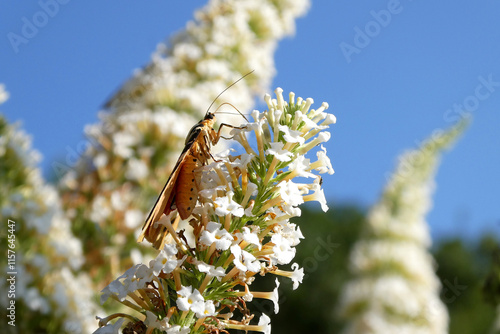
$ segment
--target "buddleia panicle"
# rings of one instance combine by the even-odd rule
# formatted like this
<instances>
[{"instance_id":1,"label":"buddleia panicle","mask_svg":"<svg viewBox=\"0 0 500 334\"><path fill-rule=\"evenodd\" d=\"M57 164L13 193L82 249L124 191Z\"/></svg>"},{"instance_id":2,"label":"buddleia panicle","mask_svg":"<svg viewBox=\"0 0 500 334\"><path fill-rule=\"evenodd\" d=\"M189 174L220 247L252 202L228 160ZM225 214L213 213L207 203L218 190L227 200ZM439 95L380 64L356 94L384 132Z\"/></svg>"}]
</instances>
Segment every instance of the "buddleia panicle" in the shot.
<instances>
[{"instance_id":1,"label":"buddleia panicle","mask_svg":"<svg viewBox=\"0 0 500 334\"><path fill-rule=\"evenodd\" d=\"M203 167L198 201L188 225L176 232L170 224L170 219L159 220L171 231L171 240L150 263L135 265L107 286L103 291L101 302L111 299L139 312L141 316L116 313L100 320L100 327L95 333L116 333L124 325L126 329L139 328L144 333L156 330L160 333L217 333L230 330L256 331L270 334L270 318L264 313L257 322L247 306L253 299L266 299L273 302L275 313L279 311L278 288L282 277L290 279L295 290L304 278L303 268L293 261L297 246L304 237L297 225L289 219L301 215L300 205L309 201L317 201L325 212L328 208L318 174L333 174L333 168L322 144L330 139L329 127L336 122L335 116L326 112L329 104L323 103L318 109L312 109L313 99L296 98L292 92L286 102L279 87L274 100L266 94L267 111L252 111L253 122L241 124L229 134L238 144L233 149L214 156L214 162ZM260 275L275 275L276 288L272 291L252 291L251 284ZM234 316L237 309L242 316Z\"/></svg>"},{"instance_id":2,"label":"buddleia panicle","mask_svg":"<svg viewBox=\"0 0 500 334\"><path fill-rule=\"evenodd\" d=\"M1 257L0 266L9 272L15 283L13 292L15 299L8 298L7 293L3 293L0 299L0 306L5 309L9 306L11 301L15 301L15 311L19 317L14 322L18 331L28 333L38 331L47 324L57 331L70 333L87 333L95 328L94 316L100 309L93 299L92 285L89 276L80 270L84 261L81 242L72 234L70 221L65 217L58 194L55 188L45 182L38 166L42 156L32 148L31 139L17 124L9 124L4 117L0 114L0 214L2 222L11 226L13 239L11 238L14 249L7 247L7 237L1 237L1 245L5 252L5 256ZM9 98L4 86L0 84L0 104ZM4 279L0 281L0 290L9 291L8 281ZM11 250L14 257L9 257L9 267L7 261L7 250ZM33 321L21 321L23 314L28 316Z\"/></svg>"},{"instance_id":3,"label":"buddleia panicle","mask_svg":"<svg viewBox=\"0 0 500 334\"><path fill-rule=\"evenodd\" d=\"M439 296L440 283L435 273L434 262L428 250L431 242L425 215L430 209L434 184L433 180L442 150L449 146L463 130L466 123L465 119L447 131L437 131L417 149L405 153L398 159L398 164L379 201L370 211L362 236L353 248L350 261L353 279L344 287L340 302L341 315L349 322L343 333L428 333L443 334L448 332L448 313Z\"/></svg>"}]
</instances>

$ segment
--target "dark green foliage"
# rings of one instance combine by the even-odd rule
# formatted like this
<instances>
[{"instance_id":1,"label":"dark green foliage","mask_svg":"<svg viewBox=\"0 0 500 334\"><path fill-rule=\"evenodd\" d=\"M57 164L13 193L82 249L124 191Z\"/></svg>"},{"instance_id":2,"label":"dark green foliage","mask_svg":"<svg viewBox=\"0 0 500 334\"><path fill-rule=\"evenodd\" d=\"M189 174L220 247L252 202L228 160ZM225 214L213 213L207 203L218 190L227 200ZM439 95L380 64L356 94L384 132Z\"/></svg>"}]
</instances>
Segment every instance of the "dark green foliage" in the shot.
<instances>
[{"instance_id":1,"label":"dark green foliage","mask_svg":"<svg viewBox=\"0 0 500 334\"><path fill-rule=\"evenodd\" d=\"M484 236L481 240L469 243L457 238L440 242L434 254L438 265L437 273L443 285L441 296L450 313L450 334L490 333L495 316L495 307L487 303L482 293L483 284L488 273L492 253L498 246L498 241L490 236Z\"/></svg>"},{"instance_id":2,"label":"dark green foliage","mask_svg":"<svg viewBox=\"0 0 500 334\"><path fill-rule=\"evenodd\" d=\"M483 295L486 301L493 306L498 306L500 303L500 248L497 242L492 238L485 238L482 243L482 246L488 250L491 250L491 254L492 262L490 271L485 280L483 286Z\"/></svg>"}]
</instances>

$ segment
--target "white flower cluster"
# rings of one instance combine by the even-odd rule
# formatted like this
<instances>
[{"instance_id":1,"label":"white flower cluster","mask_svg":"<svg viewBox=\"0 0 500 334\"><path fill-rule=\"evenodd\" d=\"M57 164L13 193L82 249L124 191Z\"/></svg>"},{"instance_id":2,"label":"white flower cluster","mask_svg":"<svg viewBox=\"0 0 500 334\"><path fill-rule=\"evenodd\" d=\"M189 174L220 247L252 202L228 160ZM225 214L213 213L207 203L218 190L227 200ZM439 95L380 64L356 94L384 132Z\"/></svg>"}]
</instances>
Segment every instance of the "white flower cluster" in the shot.
<instances>
[{"instance_id":1,"label":"white flower cluster","mask_svg":"<svg viewBox=\"0 0 500 334\"><path fill-rule=\"evenodd\" d=\"M160 44L157 50L152 56L152 62L131 79L110 102L111 106L128 108L132 104L147 106L182 104L180 109L198 112L204 111L213 98L229 84L251 70L255 71L252 88L242 86L236 87L233 95L238 97L228 102L237 102L240 107L251 105L251 90L260 93L267 90L275 71L273 56L278 40L295 32L295 18L305 14L309 6L309 0L211 0L205 7L195 13L195 21L188 23L186 29L171 40L172 48L168 48L165 44Z\"/></svg>"},{"instance_id":2,"label":"white flower cluster","mask_svg":"<svg viewBox=\"0 0 500 334\"><path fill-rule=\"evenodd\" d=\"M273 301L275 312L279 311L278 296L279 282L276 278L276 288L271 292L249 291L256 274L271 274L291 278L295 290L302 281L305 272L295 262L291 266L292 271L279 268L284 265L289 265L295 257L295 246L304 238L298 226L289 219L302 214L298 205L308 201L318 201L323 209L327 210L326 200L321 185L321 173L334 173L325 148L321 144L331 138L327 128L336 121L334 116L325 112L329 105L325 102L317 109L311 109L312 99L303 100L290 93L288 103L283 99L282 90L278 87L275 100L266 94L268 110L264 112L253 111L254 122L245 123L231 130L232 138L240 144L238 155L224 153L214 156L214 162L203 167L198 202L191 217L187 219L192 227L192 231L182 230L173 234L172 243L167 245L149 265L137 265L104 289L103 302L110 297L144 314L145 318L129 322L126 326L154 328L171 333L174 328L190 328L191 333L213 333L225 328L270 333L269 318L264 315L257 325L248 324L252 318L245 303L257 297ZM104 333L105 329L119 328L114 324L108 324L109 320L122 315L112 315L100 321L101 328L95 333ZM321 145L314 162L304 156L313 148ZM239 320L232 320L234 308L239 308L244 317ZM296 183L296 177L303 181L313 178L311 183ZM160 223L170 225L170 219L161 219ZM235 289L239 284L244 290Z\"/></svg>"},{"instance_id":3,"label":"white flower cluster","mask_svg":"<svg viewBox=\"0 0 500 334\"><path fill-rule=\"evenodd\" d=\"M51 318L53 327L58 321L68 333L88 333L95 323L94 314L100 308L93 302L92 285L87 275L82 273L76 274L83 262L81 242L71 232L70 223L63 213L57 192L53 187L45 183L37 166L40 159L40 154L31 148L31 139L17 126L8 125L4 118L0 116L0 182L2 186L0 190L0 206L2 221L9 219L15 222L16 252L15 270L18 274L16 282L16 300L22 301L30 308L25 312L37 312ZM39 324L24 323L22 329L39 328ZM1 302L2 308L7 306L7 294L2 294ZM2 257L2 268L6 268L6 257ZM0 284L3 291L6 283L3 279Z\"/></svg>"},{"instance_id":4,"label":"white flower cluster","mask_svg":"<svg viewBox=\"0 0 500 334\"><path fill-rule=\"evenodd\" d=\"M448 325L448 316L446 308L439 298L440 283L434 272L434 262L427 249L430 245L430 237L424 215L430 210L432 191L434 187L433 177L438 164L440 152L450 144L463 129L464 124L460 123L446 132L437 132L417 150L406 153L400 159L398 166L381 199L370 211L362 239L356 244L351 254L351 271L355 278L345 286L341 300L342 315L350 321L344 333L447 333Z\"/></svg>"},{"instance_id":5,"label":"white flower cluster","mask_svg":"<svg viewBox=\"0 0 500 334\"><path fill-rule=\"evenodd\" d=\"M253 74L230 89L234 99L224 97L227 102L232 102L242 110L249 110L253 103L253 96L266 90L274 74L273 54L278 40L294 32L294 20L308 9L309 0L244 0L211 0L206 7L196 13L195 20L187 25L186 30L175 37L168 48L165 44L159 45L149 64L134 75L107 104L108 111L100 113L100 123L88 126L85 131L90 144L75 166L57 166L63 176L59 184L62 192L66 210L72 213L73 224L82 230L82 240L97 251L106 247L106 254L87 258L88 265L93 266L96 260L104 257L106 263L116 263L122 261L121 267L130 265L127 258L117 259L126 242L131 248L135 239L131 235L143 221L152 199L162 186L184 144L185 135L203 114L216 96L242 75L254 70ZM111 244L98 243L89 231L97 230L104 233ZM113 274L117 272L103 267L101 271Z\"/></svg>"}]
</instances>

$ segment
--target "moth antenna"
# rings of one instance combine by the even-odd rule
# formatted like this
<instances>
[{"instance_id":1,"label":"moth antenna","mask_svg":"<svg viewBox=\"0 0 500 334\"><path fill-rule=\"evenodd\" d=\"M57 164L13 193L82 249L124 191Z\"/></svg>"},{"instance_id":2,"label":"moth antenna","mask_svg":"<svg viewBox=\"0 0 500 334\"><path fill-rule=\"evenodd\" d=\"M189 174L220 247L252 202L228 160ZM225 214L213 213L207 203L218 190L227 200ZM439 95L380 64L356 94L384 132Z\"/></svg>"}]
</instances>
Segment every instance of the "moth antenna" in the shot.
<instances>
[{"instance_id":1,"label":"moth antenna","mask_svg":"<svg viewBox=\"0 0 500 334\"><path fill-rule=\"evenodd\" d=\"M227 105L229 105L235 109L247 122L249 122L248 120L241 111L240 111L232 104L228 102L225 102L223 103L217 107L218 108L214 111L214 115L222 106Z\"/></svg>"},{"instance_id":2,"label":"moth antenna","mask_svg":"<svg viewBox=\"0 0 500 334\"><path fill-rule=\"evenodd\" d=\"M220 116L220 114L227 114L234 115L237 113L225 111L219 111L217 112ZM248 116L252 115L249 113L243 113L243 115Z\"/></svg>"},{"instance_id":3,"label":"moth antenna","mask_svg":"<svg viewBox=\"0 0 500 334\"><path fill-rule=\"evenodd\" d=\"M210 109L219 97L225 92L240 81L244 79L246 77L254 72L256 70L253 70L247 73L237 80L224 89L222 92L217 95L208 108L206 112L207 115Z\"/></svg>"}]
</instances>

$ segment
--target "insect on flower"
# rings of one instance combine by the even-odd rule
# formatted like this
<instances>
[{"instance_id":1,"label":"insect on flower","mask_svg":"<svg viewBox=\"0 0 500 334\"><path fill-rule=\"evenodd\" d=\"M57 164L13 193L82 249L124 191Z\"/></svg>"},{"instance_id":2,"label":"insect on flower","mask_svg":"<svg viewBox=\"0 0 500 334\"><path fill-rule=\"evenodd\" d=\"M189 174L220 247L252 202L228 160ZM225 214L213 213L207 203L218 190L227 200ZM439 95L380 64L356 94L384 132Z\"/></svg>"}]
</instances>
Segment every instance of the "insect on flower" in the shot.
<instances>
[{"instance_id":1,"label":"insect on flower","mask_svg":"<svg viewBox=\"0 0 500 334\"><path fill-rule=\"evenodd\" d=\"M176 209L181 219L187 219L190 215L197 202L201 176L198 172L199 168L207 164L210 157L214 160L210 151L211 147L217 144L221 136L221 131L224 126L232 128L238 128L231 125L222 123L216 132L213 127L216 121L215 113L223 105L228 103L221 104L217 110L212 113L209 110L218 98L227 90L241 80L253 72L248 73L233 83L221 92L214 100L207 110L204 119L192 127L187 136L185 142L185 146L169 178L147 218L137 241L142 242L144 238L153 244L155 248L162 249L164 245L165 239L169 232L165 226L161 224L156 224L164 214L167 216ZM178 221L177 214L172 217ZM246 119L239 111L238 112Z\"/></svg>"}]
</instances>

